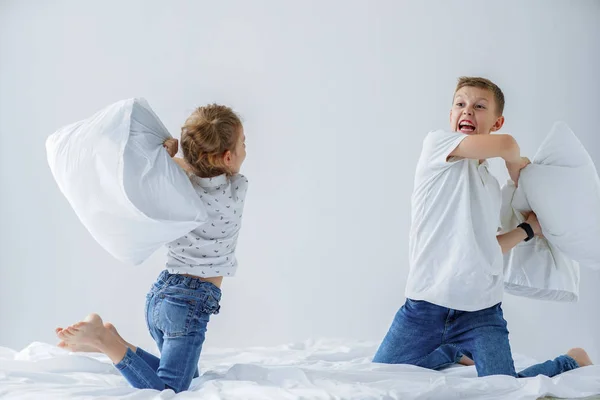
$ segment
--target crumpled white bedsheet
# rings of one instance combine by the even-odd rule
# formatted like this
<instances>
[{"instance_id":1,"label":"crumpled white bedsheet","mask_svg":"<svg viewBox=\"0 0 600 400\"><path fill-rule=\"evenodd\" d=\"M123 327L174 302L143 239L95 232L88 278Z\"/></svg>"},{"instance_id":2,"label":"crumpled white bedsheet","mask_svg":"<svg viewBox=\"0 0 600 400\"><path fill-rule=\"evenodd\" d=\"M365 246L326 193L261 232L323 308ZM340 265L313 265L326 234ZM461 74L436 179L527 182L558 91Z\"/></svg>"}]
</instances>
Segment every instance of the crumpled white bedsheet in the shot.
<instances>
[{"instance_id":1,"label":"crumpled white bedsheet","mask_svg":"<svg viewBox=\"0 0 600 400\"><path fill-rule=\"evenodd\" d=\"M600 394L600 366L592 366L568 372L554 378L540 377L521 379L504 376L477 378L474 367L455 366L440 373L412 366L375 364L370 361L378 344L348 340L320 339L293 344L270 347L256 347L241 349L204 349L200 363L202 376L194 380L189 391L176 394L172 391L137 390L130 387L104 355L92 353L70 353L49 344L34 342L21 351L0 347L0 398L5 399L182 399L199 398L208 400L217 399L358 399L362 400L375 399L508 399L512 400L535 399L546 395L562 398L581 398ZM531 359L515 354L516 369L521 369L535 362Z\"/></svg>"}]
</instances>

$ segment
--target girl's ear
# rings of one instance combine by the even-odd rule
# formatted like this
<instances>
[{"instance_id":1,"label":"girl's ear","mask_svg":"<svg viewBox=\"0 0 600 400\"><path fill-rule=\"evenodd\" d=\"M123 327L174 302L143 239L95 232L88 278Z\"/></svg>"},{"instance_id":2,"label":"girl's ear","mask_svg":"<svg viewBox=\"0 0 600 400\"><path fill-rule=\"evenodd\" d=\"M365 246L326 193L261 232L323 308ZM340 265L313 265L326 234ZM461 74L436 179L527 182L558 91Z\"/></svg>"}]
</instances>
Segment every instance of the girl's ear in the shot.
<instances>
[{"instance_id":1,"label":"girl's ear","mask_svg":"<svg viewBox=\"0 0 600 400\"><path fill-rule=\"evenodd\" d=\"M233 163L233 158L232 154L230 150L228 150L224 153L223 158L224 162L227 167L230 169Z\"/></svg>"}]
</instances>

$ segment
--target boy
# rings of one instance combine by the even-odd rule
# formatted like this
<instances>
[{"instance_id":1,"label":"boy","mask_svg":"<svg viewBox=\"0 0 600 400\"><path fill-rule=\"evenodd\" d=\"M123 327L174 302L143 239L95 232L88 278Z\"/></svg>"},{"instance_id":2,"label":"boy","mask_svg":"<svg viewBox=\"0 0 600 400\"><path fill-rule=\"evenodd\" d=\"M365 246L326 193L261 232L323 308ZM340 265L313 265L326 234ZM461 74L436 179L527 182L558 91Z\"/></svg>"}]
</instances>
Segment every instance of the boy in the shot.
<instances>
[{"instance_id":1,"label":"boy","mask_svg":"<svg viewBox=\"0 0 600 400\"><path fill-rule=\"evenodd\" d=\"M499 182L490 174L486 158L503 157L512 180L517 184L521 170L530 162L520 155L520 149L513 136L502 134L490 135L503 127L504 94L496 84L484 78L462 77L458 82L450 115L451 132L443 131L430 132L425 139L416 171L412 201L412 219L409 247L410 269L406 290L406 303L401 307L374 358L374 362L410 364L437 370L454 363L469 364L470 358L474 361L479 377L498 374L525 377L541 374L551 376L592 363L586 353L578 347L553 360L533 366L517 374L515 370L508 338L507 326L501 307L503 292L503 255L520 242L541 234L541 228L534 213L529 214L526 222L511 232L499 235L501 198Z\"/></svg>"}]
</instances>

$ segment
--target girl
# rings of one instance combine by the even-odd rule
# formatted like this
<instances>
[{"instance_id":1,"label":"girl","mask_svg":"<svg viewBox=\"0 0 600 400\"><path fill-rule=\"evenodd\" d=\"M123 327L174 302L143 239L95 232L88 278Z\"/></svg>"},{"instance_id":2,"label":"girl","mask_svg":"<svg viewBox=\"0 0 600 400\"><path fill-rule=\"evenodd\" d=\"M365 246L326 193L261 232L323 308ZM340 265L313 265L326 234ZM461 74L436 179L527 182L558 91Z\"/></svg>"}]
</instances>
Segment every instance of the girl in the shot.
<instances>
[{"instance_id":1,"label":"girl","mask_svg":"<svg viewBox=\"0 0 600 400\"><path fill-rule=\"evenodd\" d=\"M234 275L238 266L235 254L248 180L238 173L246 156L244 131L239 117L228 107L214 104L196 109L182 127L181 145L185 159L174 159L188 174L208 213L208 220L189 234L168 244L168 255L166 267L147 294L146 315L147 326L161 353L160 359L125 341L111 324L104 324L99 315L91 314L81 321L65 329L59 328L55 331L60 340L59 346L73 351L92 351L105 353L133 387L161 390L168 388L178 392L188 389L193 378L198 376L197 367L210 315L219 313L222 277ZM163 144L172 158L177 152L177 139L169 139Z\"/></svg>"}]
</instances>

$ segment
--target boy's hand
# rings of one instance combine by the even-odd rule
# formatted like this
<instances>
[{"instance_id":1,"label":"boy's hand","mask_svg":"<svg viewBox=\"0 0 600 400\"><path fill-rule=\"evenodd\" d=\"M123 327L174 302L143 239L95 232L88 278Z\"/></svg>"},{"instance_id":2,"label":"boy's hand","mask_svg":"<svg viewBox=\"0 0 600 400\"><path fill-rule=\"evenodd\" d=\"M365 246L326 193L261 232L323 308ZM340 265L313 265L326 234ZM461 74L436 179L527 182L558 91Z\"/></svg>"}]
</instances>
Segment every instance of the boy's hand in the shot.
<instances>
[{"instance_id":1,"label":"boy's hand","mask_svg":"<svg viewBox=\"0 0 600 400\"><path fill-rule=\"evenodd\" d=\"M169 138L171 139L168 139L163 142L163 146L167 151L170 157L174 157L177 154L178 150L178 140L174 138Z\"/></svg>"},{"instance_id":2,"label":"boy's hand","mask_svg":"<svg viewBox=\"0 0 600 400\"><path fill-rule=\"evenodd\" d=\"M524 168L529 164L531 163L529 159L526 157L521 157L520 161L515 163L512 163L506 162L506 166L508 170L510 176L516 187L518 187L518 182L520 175L520 171Z\"/></svg>"},{"instance_id":3,"label":"boy's hand","mask_svg":"<svg viewBox=\"0 0 600 400\"><path fill-rule=\"evenodd\" d=\"M532 212L527 215L526 223L530 225L533 230L533 231L536 236L543 236L541 226L535 213L533 212Z\"/></svg>"}]
</instances>

